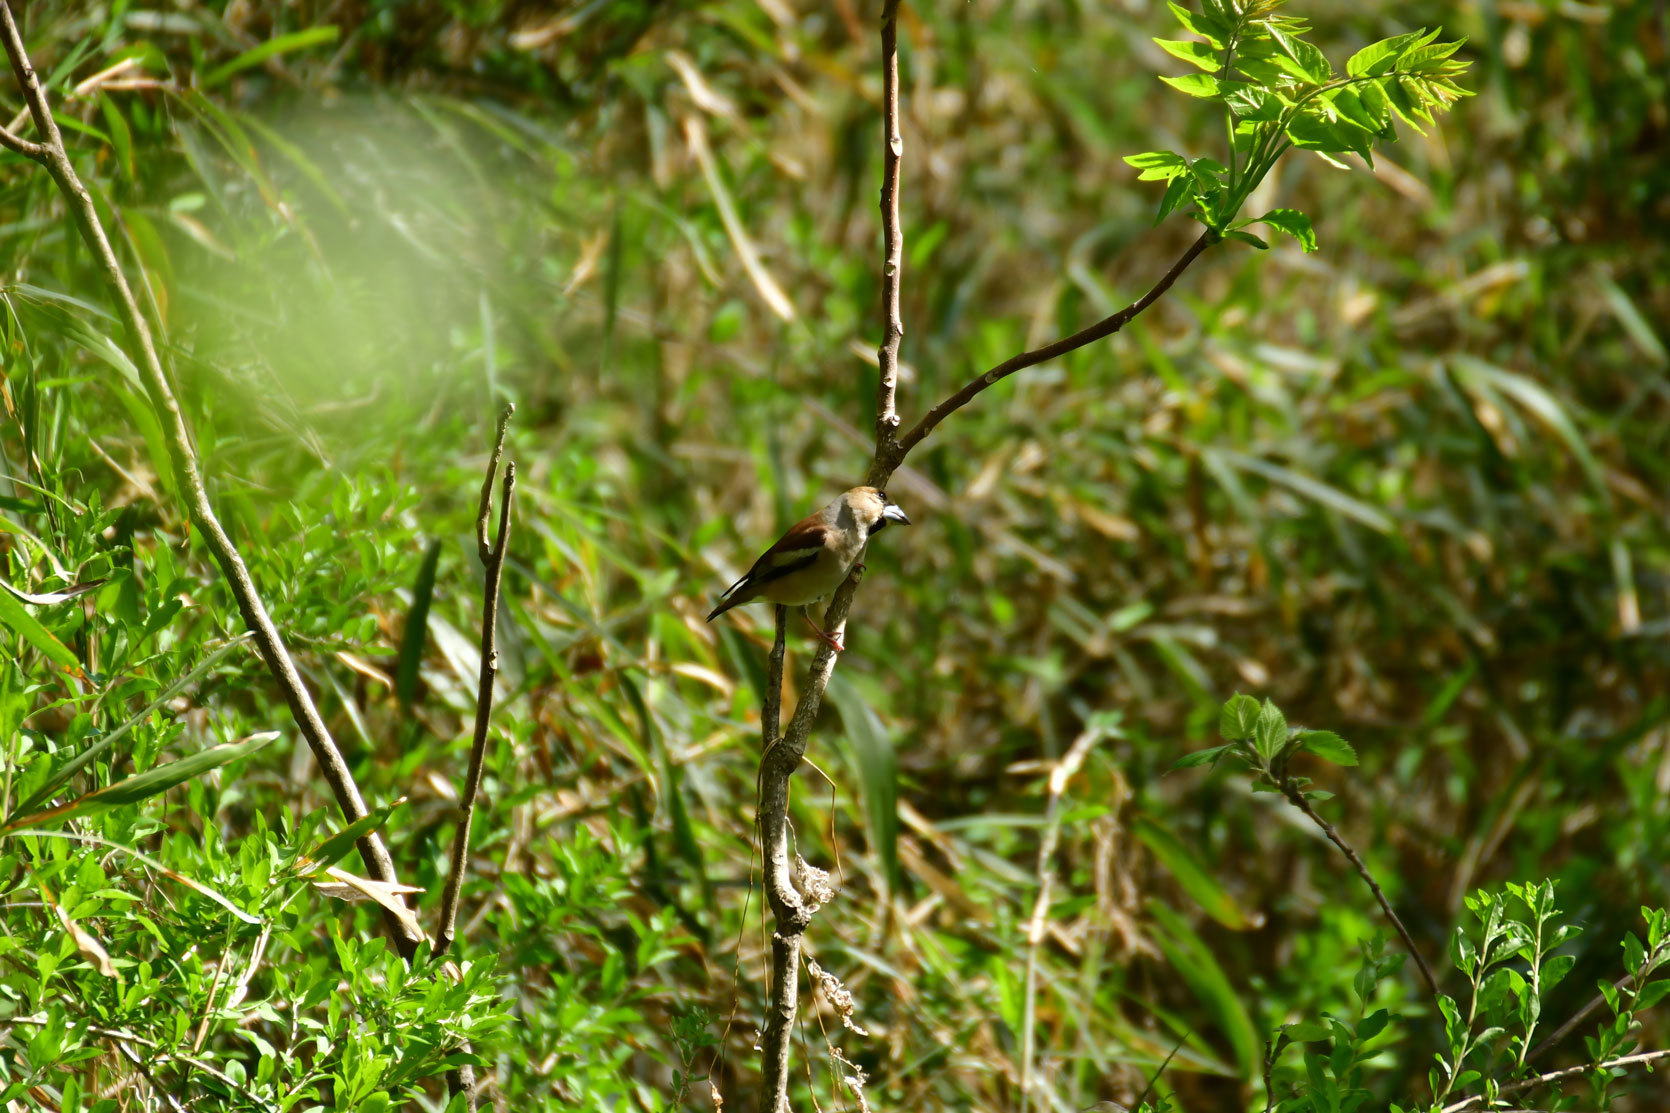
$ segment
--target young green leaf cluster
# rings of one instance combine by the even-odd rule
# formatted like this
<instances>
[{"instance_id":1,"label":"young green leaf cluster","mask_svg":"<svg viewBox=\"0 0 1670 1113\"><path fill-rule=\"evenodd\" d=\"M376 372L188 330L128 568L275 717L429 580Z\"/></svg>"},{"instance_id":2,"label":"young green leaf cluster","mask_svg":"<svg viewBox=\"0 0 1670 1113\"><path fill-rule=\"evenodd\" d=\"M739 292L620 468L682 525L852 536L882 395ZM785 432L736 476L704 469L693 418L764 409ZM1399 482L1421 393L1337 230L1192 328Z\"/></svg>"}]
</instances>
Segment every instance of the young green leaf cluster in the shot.
<instances>
[{"instance_id":1,"label":"young green leaf cluster","mask_svg":"<svg viewBox=\"0 0 1670 1113\"><path fill-rule=\"evenodd\" d=\"M1640 1027L1637 1014L1658 1003L1670 994L1670 979L1651 981L1651 976L1670 960L1670 911L1645 907L1640 910L1647 923L1646 944L1632 932L1626 934L1622 944L1628 977L1617 983L1600 981L1599 991L1612 1015L1611 1020L1603 1022L1595 1037L1585 1037L1585 1045L1591 1062L1602 1062L1631 1054L1637 1046L1635 1032ZM1604 1109L1613 1073L1608 1070L1597 1070L1591 1076L1594 1104Z\"/></svg>"},{"instance_id":2,"label":"young green leaf cluster","mask_svg":"<svg viewBox=\"0 0 1670 1113\"><path fill-rule=\"evenodd\" d=\"M1451 942L1453 964L1469 979L1470 989L1466 1015L1453 997L1440 994L1438 1004L1444 1020L1446 1050L1438 1055L1428 1078L1436 1104L1476 1084L1484 1086L1486 1099L1493 1099L1501 1081L1523 1066L1540 1018L1542 995L1567 975L1574 960L1570 955L1554 956L1552 952L1580 933L1576 925L1557 925L1553 882L1525 885L1509 883L1506 894L1475 893L1464 902L1478 923L1477 937L1458 927Z\"/></svg>"},{"instance_id":3,"label":"young green leaf cluster","mask_svg":"<svg viewBox=\"0 0 1670 1113\"><path fill-rule=\"evenodd\" d=\"M1453 57L1464 41L1438 42L1439 30L1413 32L1372 43L1349 57L1343 74L1336 73L1320 49L1301 37L1309 27L1302 19L1275 14L1280 0L1204 0L1198 14L1173 2L1168 5L1184 28L1199 39L1155 40L1165 51L1204 71L1161 80L1185 93L1221 104L1226 112L1228 164L1206 157L1189 158L1168 150L1128 156L1125 161L1140 171L1139 179L1168 182L1155 222L1182 208L1215 233L1265 250L1267 242L1244 228L1260 222L1293 236L1307 253L1317 249L1310 218L1295 209L1273 209L1258 217L1237 219L1243 204L1285 152L1293 148L1312 151L1334 165L1344 167L1337 157L1354 152L1372 165L1372 149L1376 142L1395 141L1398 119L1418 131L1468 92L1455 81L1470 65Z\"/></svg>"},{"instance_id":4,"label":"young green leaf cluster","mask_svg":"<svg viewBox=\"0 0 1670 1113\"><path fill-rule=\"evenodd\" d=\"M1255 791L1285 793L1294 788L1307 800L1327 800L1332 794L1307 788L1311 780L1288 773L1289 762L1297 753L1308 752L1340 766L1355 766L1358 762L1354 749L1335 732L1289 727L1282 712L1268 698L1261 703L1249 696L1237 693L1220 709L1219 730L1226 744L1190 753L1177 760L1171 768L1178 769L1216 763L1226 756L1241 759L1256 775Z\"/></svg>"}]
</instances>

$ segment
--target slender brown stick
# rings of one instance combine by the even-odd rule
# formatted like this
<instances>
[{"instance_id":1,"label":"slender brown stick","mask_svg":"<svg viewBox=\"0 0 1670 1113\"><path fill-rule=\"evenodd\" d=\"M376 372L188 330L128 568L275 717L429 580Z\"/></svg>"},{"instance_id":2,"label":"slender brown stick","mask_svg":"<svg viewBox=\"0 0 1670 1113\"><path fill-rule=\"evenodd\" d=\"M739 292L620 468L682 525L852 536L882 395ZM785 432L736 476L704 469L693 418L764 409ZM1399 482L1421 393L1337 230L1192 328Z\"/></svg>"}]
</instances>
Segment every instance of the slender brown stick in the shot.
<instances>
[{"instance_id":1,"label":"slender brown stick","mask_svg":"<svg viewBox=\"0 0 1670 1113\"><path fill-rule=\"evenodd\" d=\"M509 422L516 409L508 403L499 418L495 442L480 497L476 528L479 557L484 567L484 594L477 705L471 751L459 807L448 876L444 889L434 957L446 956L453 943L462 884L466 870L472 822L482 774L497 672L496 624L502 569L507 549L511 507L515 483L515 462L505 464L496 541L489 545L487 534L493 485L502 455ZM474 1067L466 1063L447 1072L449 1094L463 1094L467 1113L474 1113L479 1103Z\"/></svg>"},{"instance_id":2,"label":"slender brown stick","mask_svg":"<svg viewBox=\"0 0 1670 1113\"><path fill-rule=\"evenodd\" d=\"M496 641L496 620L503 563L506 554L515 474L514 462L505 465L496 542L488 543L487 528L491 515L492 493L514 404L509 404L500 415L495 443L481 494L477 523L478 555L484 567L484 592L477 705L472 743L465 780L458 805L458 820L452 847L449 873L443 894L435 946L436 958L446 955L454 942L457 910L467 861L475 803L479 790L492 710L494 684L498 669Z\"/></svg>"},{"instance_id":3,"label":"slender brown stick","mask_svg":"<svg viewBox=\"0 0 1670 1113\"><path fill-rule=\"evenodd\" d=\"M894 467L948 416L968 403L984 390L1015 372L1053 359L1115 333L1144 311L1166 292L1197 257L1219 240L1217 234L1209 230L1203 232L1151 289L1137 301L1083 330L1040 347L1011 357L971 381L931 410L899 440Z\"/></svg>"},{"instance_id":4,"label":"slender brown stick","mask_svg":"<svg viewBox=\"0 0 1670 1113\"><path fill-rule=\"evenodd\" d=\"M162 429L171 465L184 496L188 516L221 568L265 665L282 691L292 713L348 823L362 819L368 812L347 763L324 723L260 597L242 557L215 514L200 471L185 418L162 366L149 328L99 220L91 194L78 177L64 147L62 138L7 2L0 0L0 37L41 141L35 144L7 145L41 162L65 198L82 237L102 271L127 334L128 345ZM360 838L358 848L371 879L388 884L398 883L391 858L377 833ZM385 909L384 920L402 955L409 959L423 940L422 934Z\"/></svg>"},{"instance_id":5,"label":"slender brown stick","mask_svg":"<svg viewBox=\"0 0 1670 1113\"><path fill-rule=\"evenodd\" d=\"M1346 857L1367 884L1420 970L1435 1000L1440 992L1435 978L1410 934L1394 910L1375 878L1352 847L1344 841L1332 824L1320 816L1292 779L1284 776L1280 782L1281 790L1291 804L1305 814Z\"/></svg>"},{"instance_id":6,"label":"slender brown stick","mask_svg":"<svg viewBox=\"0 0 1670 1113\"><path fill-rule=\"evenodd\" d=\"M1652 1063L1670 1057L1670 1048L1639 1053L1598 1063L1574 1066L1501 1086L1497 1092L1497 1096L1505 1096L1581 1075L1593 1070L1606 1070ZM1483 1094L1466 1098L1444 1107L1441 1113L1456 1113L1473 1108L1485 1099Z\"/></svg>"},{"instance_id":7,"label":"slender brown stick","mask_svg":"<svg viewBox=\"0 0 1670 1113\"><path fill-rule=\"evenodd\" d=\"M0 145L17 153L35 160L44 162L47 154L46 149L42 144L21 138L9 129L0 126Z\"/></svg>"}]
</instances>

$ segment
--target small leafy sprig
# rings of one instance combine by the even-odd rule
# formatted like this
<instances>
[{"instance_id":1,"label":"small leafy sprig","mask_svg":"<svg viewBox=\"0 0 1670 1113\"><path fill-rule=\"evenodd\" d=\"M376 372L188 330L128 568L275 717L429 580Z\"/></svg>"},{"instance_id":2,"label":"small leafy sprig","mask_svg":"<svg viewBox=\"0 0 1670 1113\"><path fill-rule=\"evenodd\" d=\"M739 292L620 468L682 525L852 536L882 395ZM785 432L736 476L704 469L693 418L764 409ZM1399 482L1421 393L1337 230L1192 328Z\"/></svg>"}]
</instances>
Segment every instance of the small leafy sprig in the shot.
<instances>
[{"instance_id":1,"label":"small leafy sprig","mask_svg":"<svg viewBox=\"0 0 1670 1113\"><path fill-rule=\"evenodd\" d=\"M1577 925L1559 924L1553 881L1534 884L1509 883L1503 895L1480 890L1466 898L1465 905L1478 923L1474 933L1458 926L1451 942L1453 965L1469 979L1470 991L1465 1017L1457 1000L1441 994L1437 1001L1444 1020L1446 1051L1435 1056L1436 1066L1428 1073L1435 1105L1477 1083L1483 1085L1485 1101L1493 1100L1502 1081L1523 1069L1540 1018L1543 995L1568 974L1574 958L1552 953L1581 932Z\"/></svg>"},{"instance_id":2,"label":"small leafy sprig","mask_svg":"<svg viewBox=\"0 0 1670 1113\"><path fill-rule=\"evenodd\" d=\"M1339 849L1364 881L1414 959L1432 995L1438 996L1437 982L1414 941L1367 865L1335 828L1315 810L1314 802L1332 798L1329 792L1310 788L1310 779L1290 773L1291 758L1306 751L1341 766L1357 765L1356 751L1343 739L1332 731L1290 728L1280 710L1268 699L1261 703L1238 692L1221 708L1219 729L1227 744L1188 754L1174 763L1173 769L1215 763L1227 755L1238 758L1254 772L1253 792L1277 792L1305 816Z\"/></svg>"},{"instance_id":3,"label":"small leafy sprig","mask_svg":"<svg viewBox=\"0 0 1670 1113\"><path fill-rule=\"evenodd\" d=\"M1670 961L1670 910L1644 907L1640 910L1647 923L1647 939L1645 943L1633 932L1627 933L1622 943L1628 977L1621 983L1599 982L1600 992L1613 1016L1610 1021L1603 1022L1595 1036L1584 1038L1591 1063L1601 1063L1630 1054L1636 1047L1635 1033L1639 1027L1637 1013L1653 1006L1670 994L1670 979L1650 980L1653 974ZM1590 1076L1596 1107L1605 1108L1608 1088L1614 1076L1612 1070L1598 1069Z\"/></svg>"},{"instance_id":4,"label":"small leafy sprig","mask_svg":"<svg viewBox=\"0 0 1670 1113\"><path fill-rule=\"evenodd\" d=\"M1255 773L1254 791L1287 794L1295 791L1306 800L1319 801L1331 798L1332 793L1309 788L1310 779L1289 773L1289 763L1297 753L1308 752L1340 766L1357 766L1357 756L1350 744L1333 731L1290 728L1282 712L1267 698L1261 705L1256 699L1238 692L1220 708L1219 731L1226 744L1190 753L1175 761L1173 770L1216 763L1227 756L1240 759Z\"/></svg>"},{"instance_id":5,"label":"small leafy sprig","mask_svg":"<svg viewBox=\"0 0 1670 1113\"><path fill-rule=\"evenodd\" d=\"M1397 119L1424 135L1421 127L1469 92L1455 81L1471 64L1452 57L1465 41L1439 42L1440 29L1415 31L1370 44L1349 57L1343 75L1335 72L1321 50L1301 37L1309 28L1302 19L1274 14L1281 0L1202 0L1202 11L1193 13L1174 2L1168 4L1185 30L1205 41L1155 39L1159 47L1205 72L1161 79L1186 94L1221 104L1225 109L1228 163L1159 150L1125 157L1126 162L1139 170L1139 179L1168 182L1155 223L1182 208L1216 234L1264 250L1269 244L1245 228L1260 222L1292 235L1307 254L1318 247L1310 219L1297 209L1279 208L1253 218L1237 219L1242 206L1285 152L1294 148L1312 151L1336 167L1347 168L1337 157L1355 152L1371 165L1373 145L1395 140Z\"/></svg>"}]
</instances>

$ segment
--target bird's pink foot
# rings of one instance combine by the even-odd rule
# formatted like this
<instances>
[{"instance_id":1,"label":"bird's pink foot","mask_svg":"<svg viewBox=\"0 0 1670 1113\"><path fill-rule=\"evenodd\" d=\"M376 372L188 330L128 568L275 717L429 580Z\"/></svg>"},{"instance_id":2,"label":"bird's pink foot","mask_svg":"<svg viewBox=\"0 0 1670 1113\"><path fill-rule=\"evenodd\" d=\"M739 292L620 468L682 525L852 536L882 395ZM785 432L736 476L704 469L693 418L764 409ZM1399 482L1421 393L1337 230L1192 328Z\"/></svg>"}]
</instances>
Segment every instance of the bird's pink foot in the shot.
<instances>
[{"instance_id":1,"label":"bird's pink foot","mask_svg":"<svg viewBox=\"0 0 1670 1113\"><path fill-rule=\"evenodd\" d=\"M845 647L839 637L828 633L819 627L811 618L808 612L803 611L803 616L805 620L823 643L829 646L837 653L844 652Z\"/></svg>"}]
</instances>

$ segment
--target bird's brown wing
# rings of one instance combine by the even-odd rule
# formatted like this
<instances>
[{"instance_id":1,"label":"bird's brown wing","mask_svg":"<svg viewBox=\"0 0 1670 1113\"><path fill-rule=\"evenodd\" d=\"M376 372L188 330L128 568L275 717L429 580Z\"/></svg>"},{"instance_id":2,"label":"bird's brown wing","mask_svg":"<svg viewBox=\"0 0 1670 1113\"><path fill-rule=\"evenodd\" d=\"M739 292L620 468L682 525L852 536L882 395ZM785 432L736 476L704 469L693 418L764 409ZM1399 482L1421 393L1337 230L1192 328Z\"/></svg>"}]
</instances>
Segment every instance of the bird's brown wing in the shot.
<instances>
[{"instance_id":1,"label":"bird's brown wing","mask_svg":"<svg viewBox=\"0 0 1670 1113\"><path fill-rule=\"evenodd\" d=\"M770 548L758 558L752 567L721 596L721 605L708 617L709 621L733 607L754 600L770 583L808 567L816 561L827 543L831 531L819 514L813 514L796 523Z\"/></svg>"}]
</instances>

